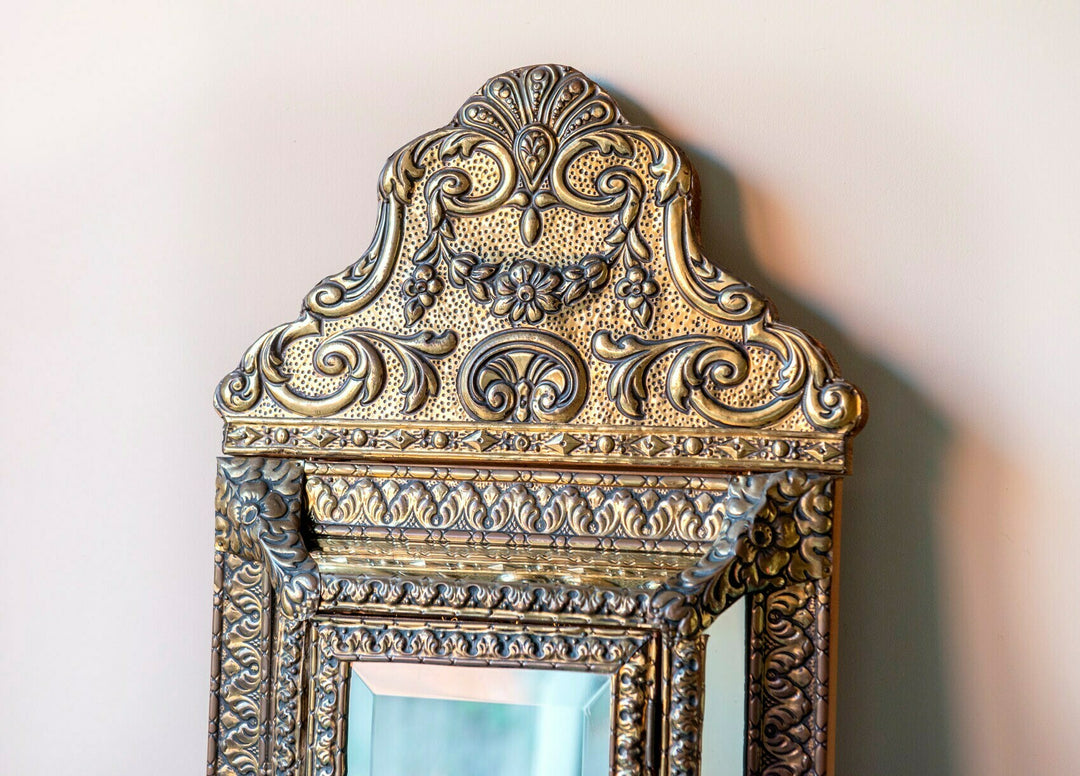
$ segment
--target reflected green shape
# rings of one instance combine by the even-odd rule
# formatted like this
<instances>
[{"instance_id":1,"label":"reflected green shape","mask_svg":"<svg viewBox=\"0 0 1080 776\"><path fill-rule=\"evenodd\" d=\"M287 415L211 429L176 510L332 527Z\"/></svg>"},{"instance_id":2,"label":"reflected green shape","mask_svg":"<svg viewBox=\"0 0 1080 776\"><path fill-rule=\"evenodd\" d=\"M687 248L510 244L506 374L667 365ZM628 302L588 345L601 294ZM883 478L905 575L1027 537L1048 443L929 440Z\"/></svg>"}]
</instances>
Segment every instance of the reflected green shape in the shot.
<instances>
[{"instance_id":1,"label":"reflected green shape","mask_svg":"<svg viewBox=\"0 0 1080 776\"><path fill-rule=\"evenodd\" d=\"M562 670L452 666L382 662L354 662L350 678L346 758L347 776L606 776L611 770L613 685L611 675Z\"/></svg>"}]
</instances>

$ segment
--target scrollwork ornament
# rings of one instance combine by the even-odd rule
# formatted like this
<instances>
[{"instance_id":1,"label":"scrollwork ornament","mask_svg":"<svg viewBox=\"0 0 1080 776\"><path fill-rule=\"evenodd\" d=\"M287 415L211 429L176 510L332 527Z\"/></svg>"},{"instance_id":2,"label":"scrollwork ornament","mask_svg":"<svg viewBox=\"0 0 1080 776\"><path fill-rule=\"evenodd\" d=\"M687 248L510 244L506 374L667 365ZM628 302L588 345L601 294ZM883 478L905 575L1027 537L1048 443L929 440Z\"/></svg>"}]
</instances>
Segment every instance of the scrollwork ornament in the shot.
<instances>
[{"instance_id":1,"label":"scrollwork ornament","mask_svg":"<svg viewBox=\"0 0 1080 776\"><path fill-rule=\"evenodd\" d=\"M760 293L709 262L701 252L697 230L697 186L687 156L658 132L628 124L604 90L571 67L543 65L518 69L491 79L459 109L450 123L402 147L387 163L379 182L379 220L371 247L349 268L322 281L307 297L300 318L263 335L219 386L217 404L230 422L241 416L370 419L363 410L385 395L390 373L401 374L401 414L441 421L446 404L433 402L441 383L437 362L455 350L457 335L452 329L411 330L408 336L373 324L398 308L383 291L392 276L397 280L406 327L415 327L448 296L483 305L489 315L513 325L558 327L570 322L553 320L567 308L606 293L624 308L636 334L617 330L610 319L593 340L593 354L612 365L607 396L624 417L648 421L652 415L669 415L650 394L651 370L664 368L664 395L671 406L720 428L809 431L832 437L852 435L864 421L865 404L859 391L838 376L828 354L806 334L775 321L772 307ZM720 324L717 331L681 325L687 311ZM566 245L549 225L555 224L589 236ZM513 234L477 238L495 226ZM671 287L688 305L672 304Z\"/></svg>"},{"instance_id":2,"label":"scrollwork ornament","mask_svg":"<svg viewBox=\"0 0 1080 776\"><path fill-rule=\"evenodd\" d=\"M391 503L385 517L385 525L393 527L400 525L413 516L421 525L431 525L438 512L436 505L427 489L420 482L413 482L401 490Z\"/></svg>"},{"instance_id":3,"label":"scrollwork ornament","mask_svg":"<svg viewBox=\"0 0 1080 776\"><path fill-rule=\"evenodd\" d=\"M828 579L801 583L776 590L752 594L750 602L750 615L748 691L751 701L748 706L746 760L748 776L771 776L775 774L802 774L806 776L824 776L826 769L829 640L829 599L830 583Z\"/></svg>"},{"instance_id":4,"label":"scrollwork ornament","mask_svg":"<svg viewBox=\"0 0 1080 776\"><path fill-rule=\"evenodd\" d=\"M480 524L474 526L477 530L490 531L501 531L510 521L516 519L523 526L538 524L540 512L534 497L522 484L518 483L503 491L496 501L487 516Z\"/></svg>"},{"instance_id":5,"label":"scrollwork ornament","mask_svg":"<svg viewBox=\"0 0 1080 776\"><path fill-rule=\"evenodd\" d=\"M269 639L270 602L269 586L259 563L219 551L216 558L215 603L211 694L212 698L207 773L258 773L266 744L266 721L260 707L260 699L268 695L270 682Z\"/></svg>"},{"instance_id":6,"label":"scrollwork ornament","mask_svg":"<svg viewBox=\"0 0 1080 776\"><path fill-rule=\"evenodd\" d=\"M476 420L526 422L567 422L576 416L585 402L588 391L588 371L581 357L570 343L554 335L534 330L511 330L490 335L477 344L464 359L458 372L458 394L466 412Z\"/></svg>"},{"instance_id":7,"label":"scrollwork ornament","mask_svg":"<svg viewBox=\"0 0 1080 776\"><path fill-rule=\"evenodd\" d=\"M387 502L382 492L370 478L349 481L342 478L332 478L312 477L307 480L307 490L311 509L314 514L325 516L326 520L344 521L363 520L375 525L385 521L388 510Z\"/></svg>"},{"instance_id":8,"label":"scrollwork ornament","mask_svg":"<svg viewBox=\"0 0 1080 776\"><path fill-rule=\"evenodd\" d=\"M541 519L534 524L523 524L527 530L554 533L565 525L570 525L576 530L586 522L592 510L577 488L573 486L566 486L555 494L543 511Z\"/></svg>"},{"instance_id":9,"label":"scrollwork ornament","mask_svg":"<svg viewBox=\"0 0 1080 776\"><path fill-rule=\"evenodd\" d=\"M461 524L473 527L483 525L486 519L486 509L485 504L473 485L467 482L461 484L449 491L446 497L439 505L437 517L424 526L436 529L440 529Z\"/></svg>"},{"instance_id":10,"label":"scrollwork ornament","mask_svg":"<svg viewBox=\"0 0 1080 776\"><path fill-rule=\"evenodd\" d=\"M530 614L563 616L589 622L624 623L645 618L650 610L647 594L613 588L553 583L503 583L492 585L475 580L430 576L423 576L406 579L394 574L372 571L362 578L325 574L322 579L321 606L328 611L407 611L413 613L443 609L459 611L470 609L518 616Z\"/></svg>"},{"instance_id":11,"label":"scrollwork ornament","mask_svg":"<svg viewBox=\"0 0 1080 776\"><path fill-rule=\"evenodd\" d=\"M614 765L616 776L639 776L646 773L645 760L646 731L648 726L648 710L644 693L636 690L647 682L649 672L644 649L638 649L619 669L615 677L616 689Z\"/></svg>"},{"instance_id":12,"label":"scrollwork ornament","mask_svg":"<svg viewBox=\"0 0 1080 776\"><path fill-rule=\"evenodd\" d=\"M694 386L697 369L688 373L687 385L691 393L686 398L696 411L713 422L737 425L730 420L742 416L758 427L776 422L800 405L808 421L819 430L852 434L858 431L866 417L865 399L856 387L837 376L831 358L817 342L796 328L776 322L772 304L757 290L713 264L700 252L693 173L684 155L658 138L652 143L655 162L652 169L663 174L672 185L658 188L658 202L663 192L665 254L675 288L697 310L723 324L741 327L742 335L741 347L747 350L759 349L775 356L780 362L771 391L771 399L748 414L733 414L730 408Z\"/></svg>"},{"instance_id":13,"label":"scrollwork ornament","mask_svg":"<svg viewBox=\"0 0 1080 776\"><path fill-rule=\"evenodd\" d=\"M286 351L294 342L324 334L324 321L343 318L367 307L382 293L394 269L401 246L406 204L412 199L414 185L423 177L424 171L421 161L433 145L438 143L448 130L444 128L427 134L403 147L388 160L379 178L379 210L375 233L371 245L359 259L343 271L324 279L306 295L300 316L295 321L272 329L257 340L245 353L239 365L220 382L215 398L218 407L226 413L243 413L254 407L271 385L279 387L273 398L286 409L308 417L321 417L336 412L357 397L349 391L337 391L328 396L306 396L295 392L289 385L295 376L284 369Z\"/></svg>"},{"instance_id":14,"label":"scrollwork ornament","mask_svg":"<svg viewBox=\"0 0 1080 776\"><path fill-rule=\"evenodd\" d=\"M344 535L383 538L400 535L402 530L438 531L439 541L456 541L451 535L466 535L470 545L485 544L489 533L515 537L515 541L550 546L599 546L696 553L721 535L726 484L720 480L692 485L688 478L642 486L641 480L568 475L556 476L528 469L515 476L476 469L437 470L402 467L344 466L321 466L306 479L312 530L316 536Z\"/></svg>"},{"instance_id":15,"label":"scrollwork ornament","mask_svg":"<svg viewBox=\"0 0 1080 776\"><path fill-rule=\"evenodd\" d=\"M218 713L219 738L217 748L230 764L216 772L261 773L272 731L274 767L279 774L292 774L295 763L298 722L295 713L305 621L314 614L320 586L318 568L306 550L299 531L303 492L303 466L300 461L251 458L219 458L216 505L216 546L227 568L236 567L232 578L235 600L253 613L230 656L228 639L223 642L221 656L223 700L243 689L231 709L221 703ZM273 681L271 677L269 626L272 608L275 612ZM234 587L244 573L256 575L241 588ZM241 758L238 740L249 739ZM222 601L222 616L228 618L229 607ZM251 599L262 588L266 595L260 600ZM265 706L269 701L276 711L271 715ZM271 717L275 720L272 730L268 725Z\"/></svg>"},{"instance_id":16,"label":"scrollwork ornament","mask_svg":"<svg viewBox=\"0 0 1080 776\"><path fill-rule=\"evenodd\" d=\"M736 428L762 428L779 422L801 406L809 421L822 431L848 431L862 418L858 401L845 399L849 385L828 378L817 357L808 354L797 338L789 336L770 338L767 349L781 358L780 381L765 400L754 402L733 402L719 398L718 391L739 387L752 376L749 348L765 348L762 342L740 343L715 335L689 335L659 340L646 340L629 334L616 338L610 331L599 331L592 338L592 351L598 358L613 365L607 387L608 397L625 416L642 419L649 398L647 376L656 361L670 357L665 379L666 395L672 406L684 413L694 412L715 424Z\"/></svg>"},{"instance_id":17,"label":"scrollwork ornament","mask_svg":"<svg viewBox=\"0 0 1080 776\"><path fill-rule=\"evenodd\" d=\"M280 618L275 633L275 665L274 688L272 701L274 710L272 762L275 776L295 776L299 765L301 725L300 708L302 680L302 668L305 656L305 640L308 630L306 621Z\"/></svg>"},{"instance_id":18,"label":"scrollwork ornament","mask_svg":"<svg viewBox=\"0 0 1080 776\"><path fill-rule=\"evenodd\" d=\"M301 331L293 324L272 331L255 343L245 356L240 366L219 385L218 400L221 406L231 411L242 412L253 407L264 393L286 409L306 417L322 417L336 413L356 403L369 404L375 401L385 389L388 374L383 350L395 358L401 367L402 381L398 389L404 398L402 413L415 413L439 390L440 380L432 362L451 353L457 345L457 333L448 330L441 333L422 331L413 335L397 335L364 328L347 329L321 341L312 354L313 372L319 377L337 379L337 385L323 394L311 394L292 385L293 375L284 369L281 354L292 340L318 332L319 323L310 318L307 326Z\"/></svg>"}]
</instances>

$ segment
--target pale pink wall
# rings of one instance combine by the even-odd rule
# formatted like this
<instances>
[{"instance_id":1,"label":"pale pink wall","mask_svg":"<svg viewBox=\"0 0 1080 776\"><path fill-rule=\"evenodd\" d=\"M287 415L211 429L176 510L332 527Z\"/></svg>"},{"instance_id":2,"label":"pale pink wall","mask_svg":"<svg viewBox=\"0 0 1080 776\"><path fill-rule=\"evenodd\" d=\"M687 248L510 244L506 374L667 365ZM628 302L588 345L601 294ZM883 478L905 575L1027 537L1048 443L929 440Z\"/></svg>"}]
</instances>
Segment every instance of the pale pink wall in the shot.
<instances>
[{"instance_id":1,"label":"pale pink wall","mask_svg":"<svg viewBox=\"0 0 1080 776\"><path fill-rule=\"evenodd\" d=\"M203 768L208 659L212 476L220 426L210 407L211 388L258 332L293 317L307 287L360 254L373 226L375 177L385 156L405 140L442 123L484 78L513 66L552 60L578 66L630 101L629 114L656 124L689 149L703 175L706 248L775 294L783 315L822 336L869 395L872 413L845 496L839 771L846 774L995 774L1070 772L1080 708L1077 479L1075 474L1080 188L1080 14L1075 3L955 3L952 11L892 11L870 3L471 3L445 0L436 4L121 4L10 4L0 27L0 249L3 266L3 530L6 544L0 579L0 771L23 774L191 774Z\"/></svg>"}]
</instances>

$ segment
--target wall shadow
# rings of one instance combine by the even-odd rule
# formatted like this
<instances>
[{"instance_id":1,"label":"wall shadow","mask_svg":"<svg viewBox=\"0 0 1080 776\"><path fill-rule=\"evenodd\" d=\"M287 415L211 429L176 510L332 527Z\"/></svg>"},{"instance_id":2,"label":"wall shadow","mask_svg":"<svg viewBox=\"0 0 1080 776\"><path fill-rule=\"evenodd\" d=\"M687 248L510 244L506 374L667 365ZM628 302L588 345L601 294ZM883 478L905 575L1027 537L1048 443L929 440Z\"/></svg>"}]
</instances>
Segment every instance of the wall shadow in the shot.
<instances>
[{"instance_id":1,"label":"wall shadow","mask_svg":"<svg viewBox=\"0 0 1080 776\"><path fill-rule=\"evenodd\" d=\"M937 542L937 494L950 431L945 421L906 380L857 347L825 317L775 284L762 271L746 235L740 191L733 171L707 153L683 146L701 179L701 240L707 257L766 294L775 304L781 320L805 330L825 344L839 363L842 375L866 392L871 418L855 442L855 474L844 482L840 571L840 606L837 711L836 770L837 776L953 774L957 759L949 723L941 614L937 590L941 549ZM620 92L607 87L631 123L665 130L658 121Z\"/></svg>"}]
</instances>

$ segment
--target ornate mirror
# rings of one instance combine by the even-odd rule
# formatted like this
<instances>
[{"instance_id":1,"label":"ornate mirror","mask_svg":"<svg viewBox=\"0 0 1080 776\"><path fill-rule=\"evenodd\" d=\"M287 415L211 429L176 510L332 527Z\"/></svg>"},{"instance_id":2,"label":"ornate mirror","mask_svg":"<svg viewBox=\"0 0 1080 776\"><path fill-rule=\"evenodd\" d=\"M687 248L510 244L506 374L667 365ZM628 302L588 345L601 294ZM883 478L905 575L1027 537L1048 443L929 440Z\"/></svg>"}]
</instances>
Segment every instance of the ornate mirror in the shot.
<instances>
[{"instance_id":1,"label":"ornate mirror","mask_svg":"<svg viewBox=\"0 0 1080 776\"><path fill-rule=\"evenodd\" d=\"M359 261L319 283L305 298L300 317L259 337L217 388L216 405L226 424L217 485L216 579L209 774L412 776L484 774L822 774L827 770L830 592L834 515L851 439L864 419L865 402L811 337L776 321L768 300L700 254L695 176L683 152L653 130L629 125L605 91L573 68L542 64L493 77L442 126L393 153L379 178L379 215L374 241Z\"/></svg>"}]
</instances>

